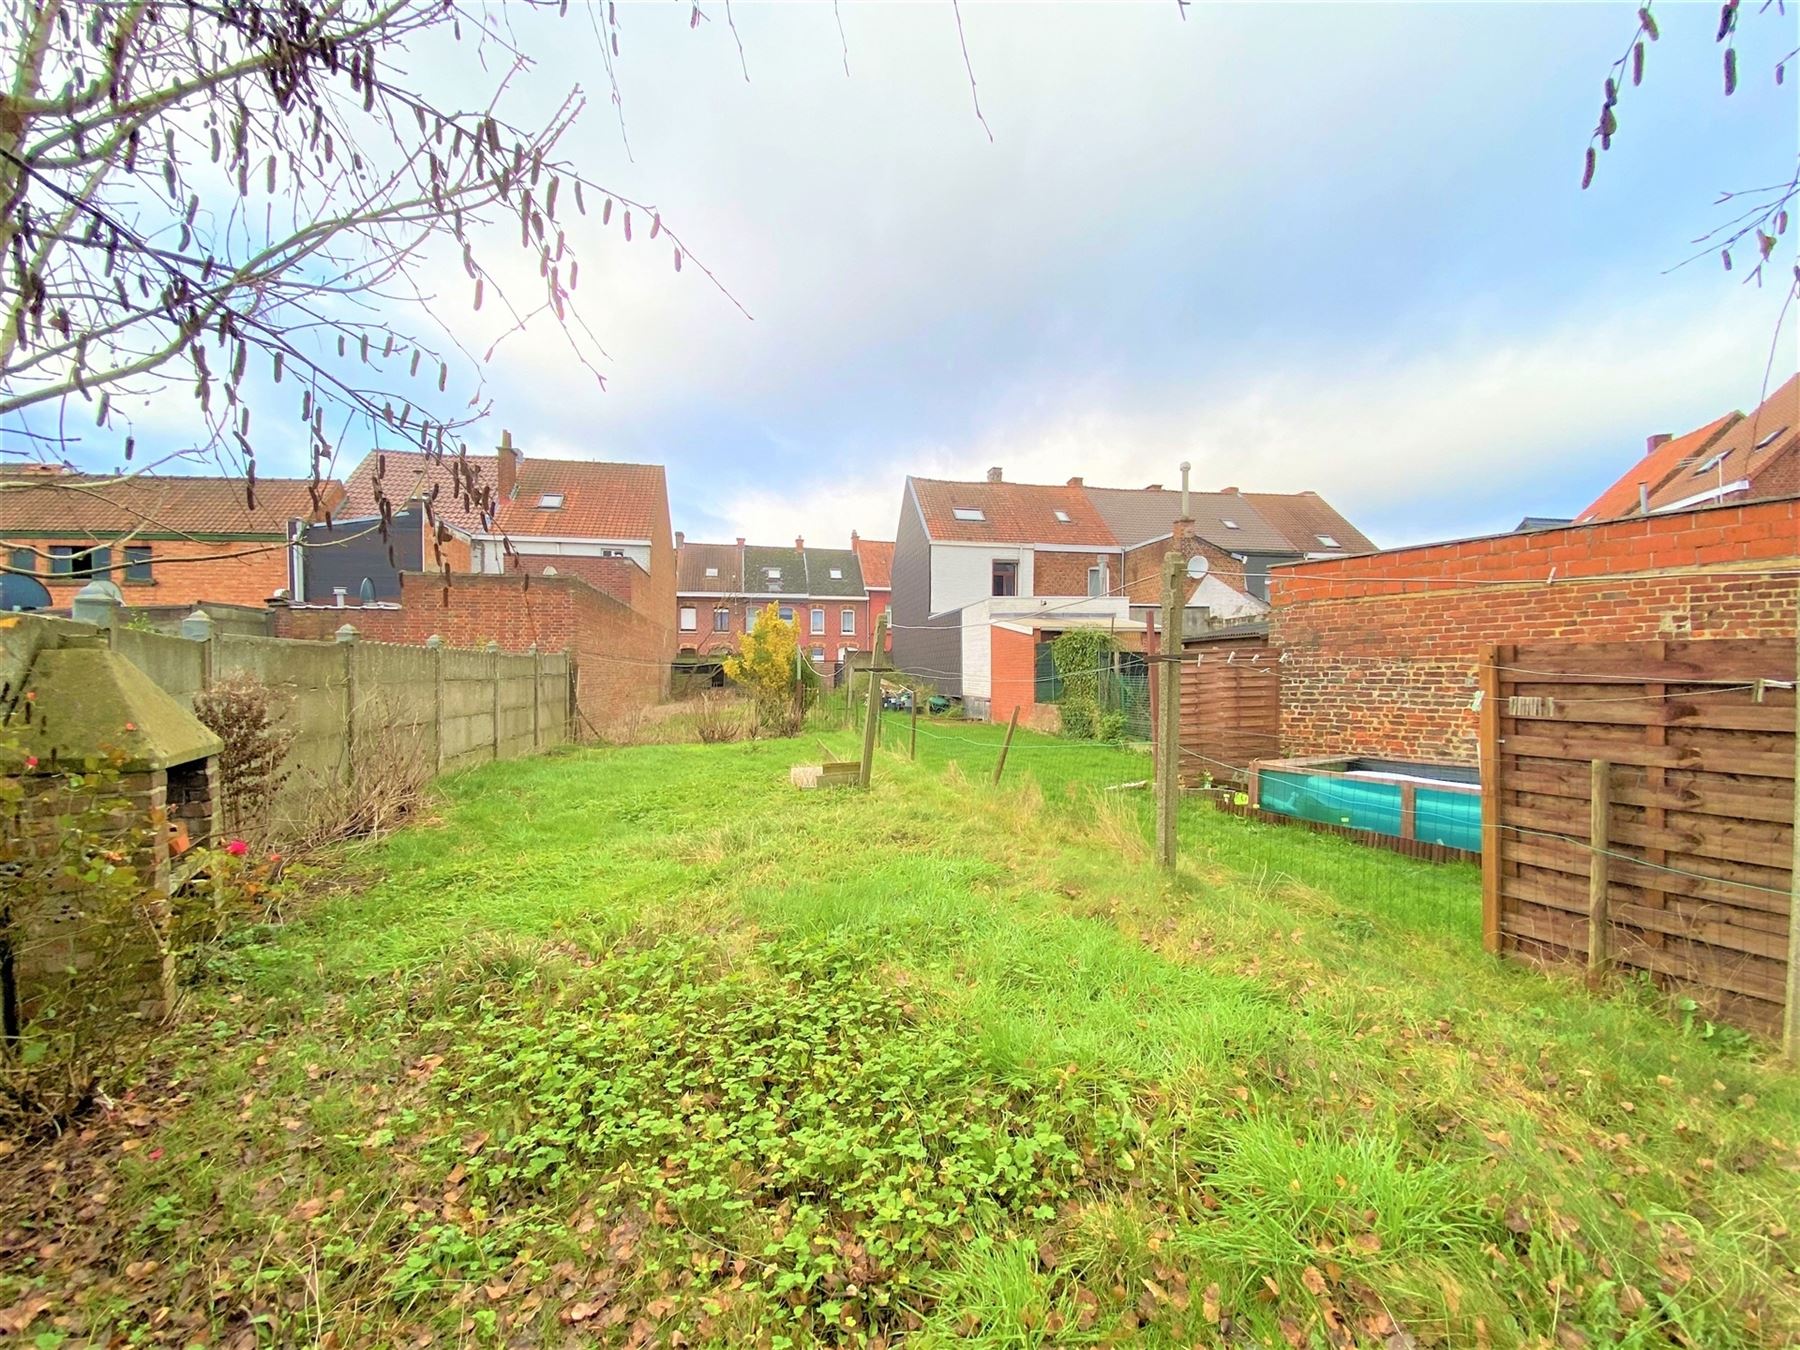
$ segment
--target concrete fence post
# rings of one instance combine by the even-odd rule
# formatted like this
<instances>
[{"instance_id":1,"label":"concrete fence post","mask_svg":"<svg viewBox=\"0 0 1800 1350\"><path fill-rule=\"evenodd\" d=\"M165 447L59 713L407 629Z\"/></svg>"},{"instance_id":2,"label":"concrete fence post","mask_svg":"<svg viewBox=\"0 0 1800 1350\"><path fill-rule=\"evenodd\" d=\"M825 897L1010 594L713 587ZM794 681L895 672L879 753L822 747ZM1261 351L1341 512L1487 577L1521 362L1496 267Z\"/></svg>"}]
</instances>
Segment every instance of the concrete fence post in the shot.
<instances>
[{"instance_id":1,"label":"concrete fence post","mask_svg":"<svg viewBox=\"0 0 1800 1350\"><path fill-rule=\"evenodd\" d=\"M534 753L542 750L541 706L542 684L542 657L535 642L528 649L532 662L532 732Z\"/></svg>"},{"instance_id":2,"label":"concrete fence post","mask_svg":"<svg viewBox=\"0 0 1800 1350\"><path fill-rule=\"evenodd\" d=\"M335 641L343 647L344 669L344 721L342 761L344 766L343 781L347 784L353 782L355 774L356 731L355 727L358 701L356 658L357 628L345 622L336 632Z\"/></svg>"},{"instance_id":3,"label":"concrete fence post","mask_svg":"<svg viewBox=\"0 0 1800 1350\"><path fill-rule=\"evenodd\" d=\"M217 635L215 622L203 609L197 608L183 619L180 626L180 637L202 643L201 689L210 689L215 681L216 648L215 641Z\"/></svg>"},{"instance_id":4,"label":"concrete fence post","mask_svg":"<svg viewBox=\"0 0 1800 1350\"><path fill-rule=\"evenodd\" d=\"M486 648L490 656L490 676L492 684L492 758L497 761L501 758L502 738L501 734L502 704L501 657L498 641L490 640Z\"/></svg>"},{"instance_id":5,"label":"concrete fence post","mask_svg":"<svg viewBox=\"0 0 1800 1350\"><path fill-rule=\"evenodd\" d=\"M444 641L440 635L434 634L426 639L425 646L432 654L434 670L434 774L442 774L445 762L445 721L443 655Z\"/></svg>"},{"instance_id":6,"label":"concrete fence post","mask_svg":"<svg viewBox=\"0 0 1800 1350\"><path fill-rule=\"evenodd\" d=\"M94 579L81 589L71 600L71 617L74 621L90 624L108 631L109 646L115 644L115 635L121 601L119 592L112 583Z\"/></svg>"}]
</instances>

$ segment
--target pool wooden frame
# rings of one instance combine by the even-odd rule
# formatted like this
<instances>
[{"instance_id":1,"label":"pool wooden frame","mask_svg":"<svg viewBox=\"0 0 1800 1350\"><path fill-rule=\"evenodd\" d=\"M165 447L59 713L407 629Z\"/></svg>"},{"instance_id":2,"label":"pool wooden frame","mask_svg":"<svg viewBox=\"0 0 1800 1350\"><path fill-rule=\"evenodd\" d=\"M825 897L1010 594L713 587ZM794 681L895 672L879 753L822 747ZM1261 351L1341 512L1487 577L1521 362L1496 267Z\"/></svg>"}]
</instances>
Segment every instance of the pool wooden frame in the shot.
<instances>
[{"instance_id":1,"label":"pool wooden frame","mask_svg":"<svg viewBox=\"0 0 1800 1350\"><path fill-rule=\"evenodd\" d=\"M1312 776L1369 781L1369 770L1353 771L1346 767L1353 761L1382 757L1365 753L1280 759L1260 759L1252 761L1248 769L1248 796L1250 806L1269 815L1286 815L1281 812L1268 811L1262 805L1260 795L1262 771L1306 773ZM1396 784L1400 790L1400 834L1389 837L1418 842L1416 831L1416 789L1421 785L1401 778ZM1471 766L1460 762L1407 759L1391 761L1423 769L1452 768L1466 772ZM1432 786L1434 791L1458 792L1479 798L1482 793L1480 782L1464 783L1446 780L1441 786Z\"/></svg>"}]
</instances>

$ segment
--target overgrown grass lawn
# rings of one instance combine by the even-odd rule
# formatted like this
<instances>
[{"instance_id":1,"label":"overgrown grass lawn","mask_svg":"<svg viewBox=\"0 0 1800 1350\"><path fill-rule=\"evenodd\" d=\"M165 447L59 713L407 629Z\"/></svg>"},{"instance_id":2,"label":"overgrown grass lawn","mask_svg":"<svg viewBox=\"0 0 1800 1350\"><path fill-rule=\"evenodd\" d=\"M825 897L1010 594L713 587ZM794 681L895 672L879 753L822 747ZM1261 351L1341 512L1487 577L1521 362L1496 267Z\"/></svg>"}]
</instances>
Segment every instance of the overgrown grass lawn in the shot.
<instances>
[{"instance_id":1,"label":"overgrown grass lawn","mask_svg":"<svg viewBox=\"0 0 1800 1350\"><path fill-rule=\"evenodd\" d=\"M884 749L872 792L792 790L788 766L824 757L818 741L598 750L496 766L446 781L437 819L342 859L345 882L279 924L240 935L207 970L141 1084L78 1135L0 1148L0 1330L34 1343L799 1345L819 1343L1214 1346L1776 1346L1800 1331L1800 1087L1742 1037L1678 1018L1643 990L1602 994L1482 955L1474 869L1433 867L1189 807L1175 876L1149 865L1143 793L1103 789L1148 776L1142 756L1021 735L996 789L994 729L927 722L917 763Z\"/></svg>"}]
</instances>

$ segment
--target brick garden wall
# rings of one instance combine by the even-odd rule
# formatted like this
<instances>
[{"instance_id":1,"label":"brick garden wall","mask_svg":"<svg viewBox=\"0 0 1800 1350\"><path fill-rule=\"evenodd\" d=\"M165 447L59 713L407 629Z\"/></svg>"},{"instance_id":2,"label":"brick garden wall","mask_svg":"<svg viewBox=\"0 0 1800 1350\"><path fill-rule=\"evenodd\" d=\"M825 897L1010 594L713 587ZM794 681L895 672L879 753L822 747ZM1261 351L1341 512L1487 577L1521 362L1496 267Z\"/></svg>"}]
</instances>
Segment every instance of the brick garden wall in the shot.
<instances>
[{"instance_id":1,"label":"brick garden wall","mask_svg":"<svg viewBox=\"0 0 1800 1350\"><path fill-rule=\"evenodd\" d=\"M1800 500L1791 498L1379 553L1273 569L1271 645L1282 652L1282 752L1288 755L1356 753L1473 762L1476 757L1476 668L1483 649L1501 643L1791 636L1795 631L1800 580L1789 565L1800 565Z\"/></svg>"},{"instance_id":2,"label":"brick garden wall","mask_svg":"<svg viewBox=\"0 0 1800 1350\"><path fill-rule=\"evenodd\" d=\"M437 634L451 647L480 648L493 640L505 651L523 652L535 645L540 652L572 651L577 663L577 706L588 724L582 734L612 726L620 717L653 704L667 695L671 669L664 653L668 628L572 576L526 577L496 574L453 575L447 579L434 575L407 573L401 577L402 598L398 607L277 609L275 623L278 636L327 639L346 621L366 640L416 645Z\"/></svg>"}]
</instances>

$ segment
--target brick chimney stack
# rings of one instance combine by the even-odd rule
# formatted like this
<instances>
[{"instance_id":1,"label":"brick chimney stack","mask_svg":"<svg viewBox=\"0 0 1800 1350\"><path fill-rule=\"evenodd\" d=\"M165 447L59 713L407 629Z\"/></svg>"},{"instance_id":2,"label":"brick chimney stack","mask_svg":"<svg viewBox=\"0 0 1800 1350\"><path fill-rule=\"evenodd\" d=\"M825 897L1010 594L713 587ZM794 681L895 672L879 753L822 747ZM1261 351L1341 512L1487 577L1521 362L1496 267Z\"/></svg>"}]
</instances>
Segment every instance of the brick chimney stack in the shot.
<instances>
[{"instance_id":1,"label":"brick chimney stack","mask_svg":"<svg viewBox=\"0 0 1800 1350\"><path fill-rule=\"evenodd\" d=\"M1078 476L1068 478L1066 486L1073 488L1080 488L1084 486L1084 481L1082 477Z\"/></svg>"},{"instance_id":2,"label":"brick chimney stack","mask_svg":"<svg viewBox=\"0 0 1800 1350\"><path fill-rule=\"evenodd\" d=\"M794 546L796 551L804 551L805 547L805 542L803 537L797 535L795 541Z\"/></svg>"},{"instance_id":3,"label":"brick chimney stack","mask_svg":"<svg viewBox=\"0 0 1800 1350\"><path fill-rule=\"evenodd\" d=\"M742 536L737 536L735 542L737 547L741 548L745 546L746 542L746 538Z\"/></svg>"},{"instance_id":4,"label":"brick chimney stack","mask_svg":"<svg viewBox=\"0 0 1800 1350\"><path fill-rule=\"evenodd\" d=\"M516 492L519 463L522 457L513 444L510 430L504 430L497 458L497 482L498 496L501 501L510 501Z\"/></svg>"},{"instance_id":5,"label":"brick chimney stack","mask_svg":"<svg viewBox=\"0 0 1800 1350\"><path fill-rule=\"evenodd\" d=\"M1648 436L1646 440L1646 454L1654 451L1673 438L1671 433L1656 433Z\"/></svg>"},{"instance_id":6,"label":"brick chimney stack","mask_svg":"<svg viewBox=\"0 0 1800 1350\"><path fill-rule=\"evenodd\" d=\"M990 467L987 471L987 481L991 483L995 483L1003 481L1003 470L1001 466Z\"/></svg>"},{"instance_id":7,"label":"brick chimney stack","mask_svg":"<svg viewBox=\"0 0 1800 1350\"><path fill-rule=\"evenodd\" d=\"M675 548L679 549L684 546L685 539L685 535L683 531L676 531L674 535Z\"/></svg>"}]
</instances>

